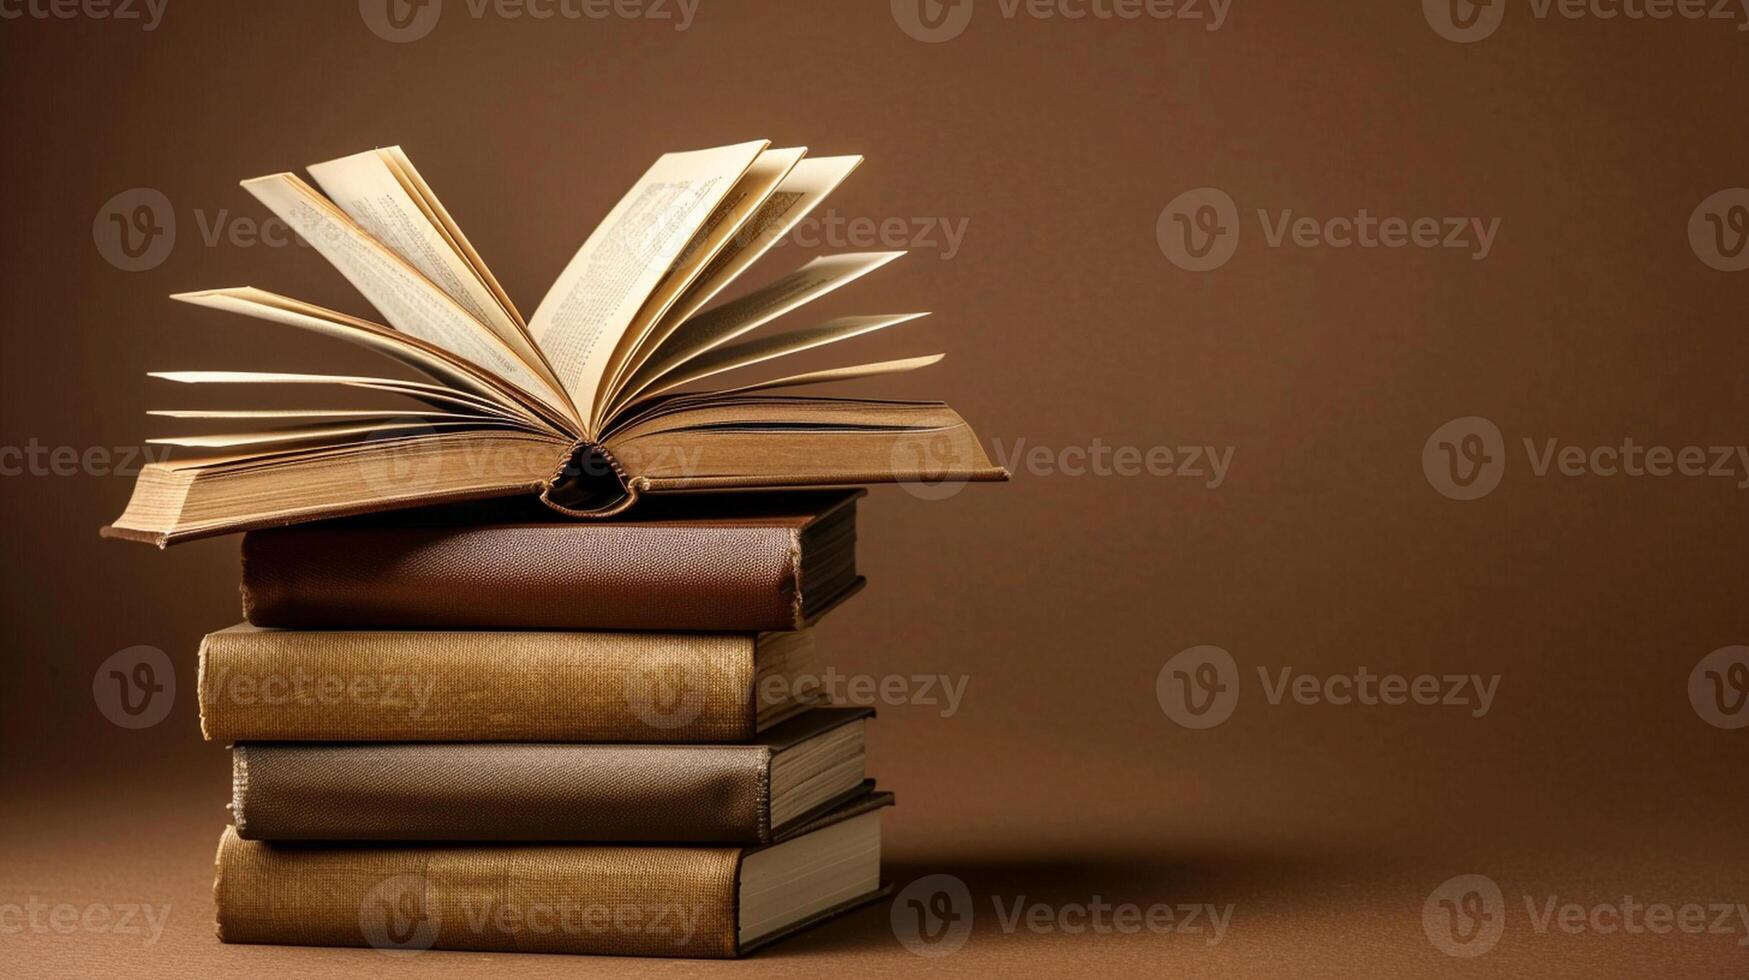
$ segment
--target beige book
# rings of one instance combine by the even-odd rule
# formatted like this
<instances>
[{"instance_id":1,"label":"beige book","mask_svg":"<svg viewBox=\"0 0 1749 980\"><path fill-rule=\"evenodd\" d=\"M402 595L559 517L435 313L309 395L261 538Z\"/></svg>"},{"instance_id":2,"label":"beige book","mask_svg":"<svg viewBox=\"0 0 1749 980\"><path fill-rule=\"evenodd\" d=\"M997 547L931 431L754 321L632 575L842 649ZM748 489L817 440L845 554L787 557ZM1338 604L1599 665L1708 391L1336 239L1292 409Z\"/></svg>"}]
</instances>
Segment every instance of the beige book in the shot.
<instances>
[{"instance_id":1,"label":"beige book","mask_svg":"<svg viewBox=\"0 0 1749 980\"><path fill-rule=\"evenodd\" d=\"M330 402L302 409L155 409L154 417L229 427L148 440L193 452L144 467L125 512L103 533L163 545L207 535L419 505L529 493L568 516L591 517L621 513L646 495L696 491L1004 480L964 421L943 403L796 396L786 389L917 370L940 361L939 353L721 383L720 376L894 327L925 313L841 317L820 325L744 337L879 269L903 253L827 255L727 303L710 303L848 176L860 157L806 158L806 148L775 148L760 140L663 156L640 177L573 256L532 315L525 318L402 149L383 147L310 166L313 185L288 172L246 180L242 185L322 254L382 315L381 324L248 286L177 294L180 301L347 341L385 356L425 379L248 371L159 371L153 378L243 394L271 385L331 396L392 395L416 403L405 411Z\"/></svg>"},{"instance_id":2,"label":"beige book","mask_svg":"<svg viewBox=\"0 0 1749 980\"><path fill-rule=\"evenodd\" d=\"M735 958L882 896L880 809L892 803L892 794L877 791L788 830L774 843L758 847L492 844L378 846L302 844L291 846L242 839L232 827L224 830L216 858L215 900L218 936L222 942L371 947L391 956L411 956L430 949L712 958Z\"/></svg>"},{"instance_id":3,"label":"beige book","mask_svg":"<svg viewBox=\"0 0 1749 980\"><path fill-rule=\"evenodd\" d=\"M700 633L497 631L277 630L241 624L206 636L200 646L198 688L202 732L209 741L241 741L726 743L743 742L804 709L815 658L811 632Z\"/></svg>"}]
</instances>

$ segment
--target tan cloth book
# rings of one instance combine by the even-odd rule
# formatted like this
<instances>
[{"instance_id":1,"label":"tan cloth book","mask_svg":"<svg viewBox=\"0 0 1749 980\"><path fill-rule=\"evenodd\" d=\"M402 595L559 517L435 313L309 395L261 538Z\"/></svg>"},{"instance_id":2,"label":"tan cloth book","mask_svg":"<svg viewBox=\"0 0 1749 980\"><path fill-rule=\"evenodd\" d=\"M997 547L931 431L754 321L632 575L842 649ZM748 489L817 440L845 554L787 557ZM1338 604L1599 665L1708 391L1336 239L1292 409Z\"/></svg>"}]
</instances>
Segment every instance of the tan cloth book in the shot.
<instances>
[{"instance_id":1,"label":"tan cloth book","mask_svg":"<svg viewBox=\"0 0 1749 980\"><path fill-rule=\"evenodd\" d=\"M215 741L716 743L744 742L805 708L815 657L810 631L729 634L572 631L296 631L263 629L244 624L208 635L201 644L198 689L202 732Z\"/></svg>"},{"instance_id":2,"label":"tan cloth book","mask_svg":"<svg viewBox=\"0 0 1749 980\"><path fill-rule=\"evenodd\" d=\"M901 251L826 255L726 303L712 301L843 180L859 157L806 158L806 148L774 148L759 140L661 156L591 233L531 316L525 319L400 147L379 148L309 167L319 190L292 172L244 180L244 187L328 260L382 314L384 325L247 286L180 294L175 299L359 344L425 376L421 380L258 371L170 371L153 378L243 391L270 386L336 399L297 409L165 409L159 417L233 426L233 431L159 437L149 441L194 450L197 456L146 465L125 511L104 533L163 546L205 535L445 501L531 494L567 516L611 516L652 495L695 490L857 485L875 482L1004 480L964 421L943 403L790 396L790 388L912 371L940 361L935 354L731 381L724 376L909 322L923 313L841 317L817 325L748 335L890 263Z\"/></svg>"},{"instance_id":3,"label":"tan cloth book","mask_svg":"<svg viewBox=\"0 0 1749 980\"><path fill-rule=\"evenodd\" d=\"M778 843L757 847L552 845L333 846L272 844L242 839L228 826L218 848L214 891L218 935L223 942L368 947L405 956L433 949L718 958L736 957L881 896L879 809L892 803L891 794L877 792L794 829Z\"/></svg>"}]
</instances>

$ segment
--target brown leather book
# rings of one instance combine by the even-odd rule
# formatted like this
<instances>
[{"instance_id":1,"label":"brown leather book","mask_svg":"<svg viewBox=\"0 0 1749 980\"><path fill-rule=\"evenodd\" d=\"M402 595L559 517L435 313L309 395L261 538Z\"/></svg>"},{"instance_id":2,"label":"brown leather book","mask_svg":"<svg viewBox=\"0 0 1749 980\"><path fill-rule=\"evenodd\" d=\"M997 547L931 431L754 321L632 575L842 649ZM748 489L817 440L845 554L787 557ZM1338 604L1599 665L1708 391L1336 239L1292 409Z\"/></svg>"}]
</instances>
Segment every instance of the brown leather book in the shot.
<instances>
[{"instance_id":1,"label":"brown leather book","mask_svg":"<svg viewBox=\"0 0 1749 980\"><path fill-rule=\"evenodd\" d=\"M770 843L797 821L867 791L865 737L869 708L818 708L781 723L748 745L605 745L542 743L238 743L233 750L233 818L241 838L271 841L532 841Z\"/></svg>"},{"instance_id":2,"label":"brown leather book","mask_svg":"<svg viewBox=\"0 0 1749 980\"><path fill-rule=\"evenodd\" d=\"M692 743L742 742L806 708L815 654L810 630L757 633L665 633L586 631L374 631L274 630L243 624L208 635L201 644L198 686L202 731L216 741L431 742L597 742Z\"/></svg>"},{"instance_id":3,"label":"brown leather book","mask_svg":"<svg viewBox=\"0 0 1749 980\"><path fill-rule=\"evenodd\" d=\"M768 846L750 847L535 845L468 845L376 847L272 844L245 840L227 827L218 849L214 890L218 936L222 942L371 947L396 955L431 949L713 958L737 957L880 897L880 808L892 804L892 794L876 792L794 828Z\"/></svg>"},{"instance_id":4,"label":"brown leather book","mask_svg":"<svg viewBox=\"0 0 1749 980\"><path fill-rule=\"evenodd\" d=\"M254 625L302 629L409 628L497 628L746 632L800 629L862 586L855 564L855 501L863 491L761 495L719 495L653 502L633 517L593 522L533 519L524 505L461 507L252 532L243 538L243 612Z\"/></svg>"}]
</instances>

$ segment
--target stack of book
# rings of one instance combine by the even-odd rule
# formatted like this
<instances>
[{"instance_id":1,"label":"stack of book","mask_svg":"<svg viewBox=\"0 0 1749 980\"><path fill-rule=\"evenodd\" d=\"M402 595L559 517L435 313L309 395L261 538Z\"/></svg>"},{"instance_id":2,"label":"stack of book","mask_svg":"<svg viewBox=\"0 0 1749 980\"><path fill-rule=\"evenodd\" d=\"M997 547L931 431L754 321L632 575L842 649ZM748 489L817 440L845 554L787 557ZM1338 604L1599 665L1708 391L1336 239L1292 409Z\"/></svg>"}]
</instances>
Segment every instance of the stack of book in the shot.
<instances>
[{"instance_id":1,"label":"stack of book","mask_svg":"<svg viewBox=\"0 0 1749 980\"><path fill-rule=\"evenodd\" d=\"M808 704L809 624L857 589L853 488L872 483L1005 480L964 420L944 403L794 395L795 388L899 374L935 365L940 353L773 371L800 353L829 350L915 320L921 312L852 316L776 331L765 327L883 267L901 252L826 254L739 296L727 291L859 166L860 156L818 157L760 140L660 156L593 230L531 315L524 317L405 151L390 145L313 165L242 184L359 290L384 323L244 285L179 294L189 304L354 343L422 376L198 370L155 373L189 391L310 393L307 408L182 406L152 414L220 428L148 440L182 448L142 469L126 509L103 534L160 546L243 531L245 624L207 637L199 687L207 737L234 743L234 825L220 845L216 891L221 937L227 941L724 956L734 956L879 894L879 794L864 774L865 711Z\"/></svg>"},{"instance_id":2,"label":"stack of book","mask_svg":"<svg viewBox=\"0 0 1749 980\"><path fill-rule=\"evenodd\" d=\"M868 709L811 704L813 648L808 626L862 586L855 564L855 492L776 495L723 504L655 507L628 521L563 523L502 508L434 511L253 532L243 540L244 624L209 635L202 644L199 691L204 735L233 743L233 821L219 845L215 891L220 939L228 942L710 957L734 957L880 895L880 809L893 801L864 772Z\"/></svg>"}]
</instances>

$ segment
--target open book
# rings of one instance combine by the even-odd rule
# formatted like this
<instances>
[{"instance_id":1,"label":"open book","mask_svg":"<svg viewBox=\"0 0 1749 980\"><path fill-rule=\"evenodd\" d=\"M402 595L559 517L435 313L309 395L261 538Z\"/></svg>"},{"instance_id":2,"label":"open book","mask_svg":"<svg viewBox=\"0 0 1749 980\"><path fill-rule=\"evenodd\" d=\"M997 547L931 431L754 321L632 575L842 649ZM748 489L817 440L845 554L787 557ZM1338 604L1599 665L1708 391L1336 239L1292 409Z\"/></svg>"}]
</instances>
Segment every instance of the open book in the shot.
<instances>
[{"instance_id":1,"label":"open book","mask_svg":"<svg viewBox=\"0 0 1749 980\"><path fill-rule=\"evenodd\" d=\"M914 370L937 362L938 354L796 373L711 389L715 377L901 324L924 314L854 316L747 338L747 334L885 265L903 252L826 255L730 302L711 302L825 198L861 162L859 157L807 158L803 148L773 148L764 140L661 156L592 232L529 319L521 314L400 147L377 149L309 167L319 191L291 172L256 178L242 184L339 270L381 314L387 326L250 287L204 290L173 298L351 341L419 371L426 379L235 371L156 372L151 376L183 384L303 387L311 393L404 396L416 409L323 407L306 410L156 411L155 416L229 423L246 431L149 440L202 453L144 467L127 509L104 534L159 544L258 527L446 501L534 493L555 510L577 517L614 515L644 495L686 491L859 485L884 481L1004 480L964 421L945 404L794 396L786 388Z\"/></svg>"}]
</instances>

